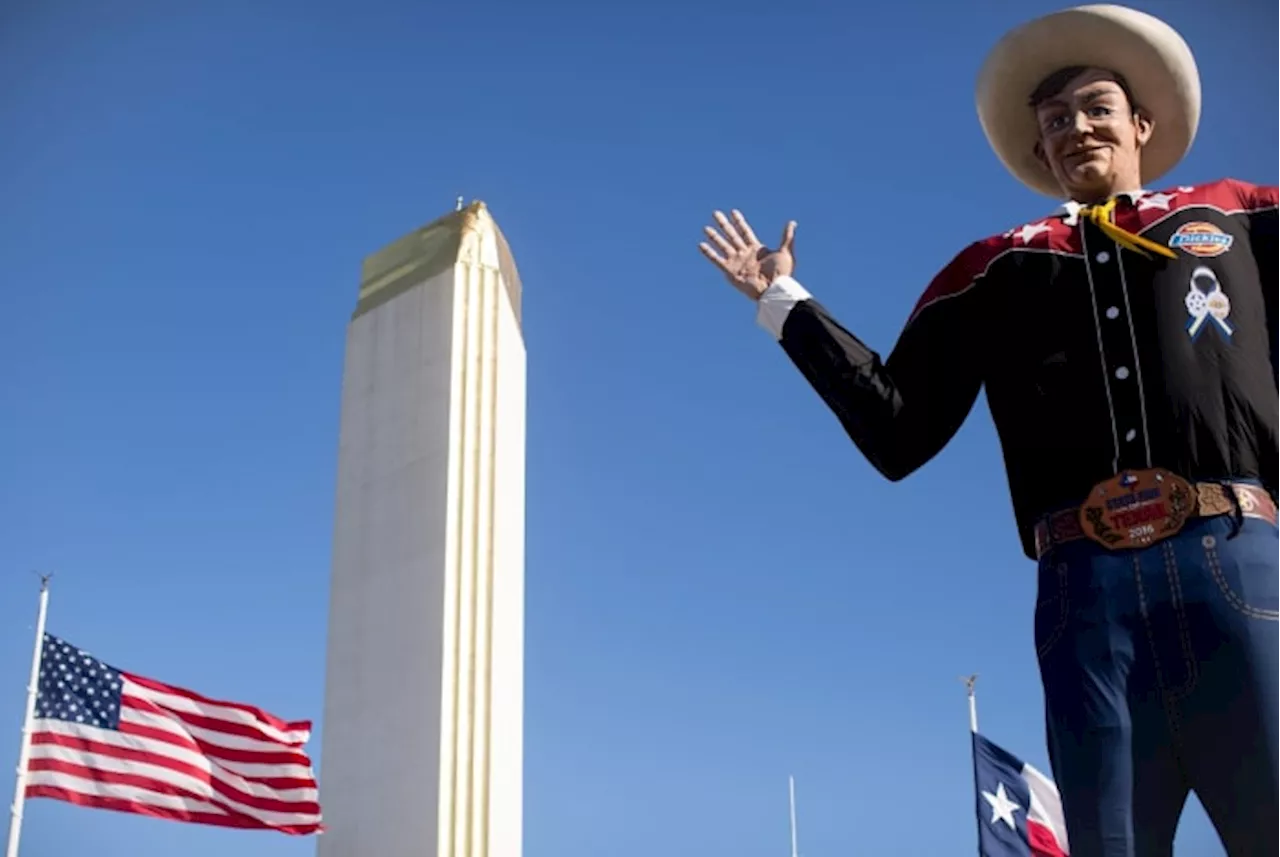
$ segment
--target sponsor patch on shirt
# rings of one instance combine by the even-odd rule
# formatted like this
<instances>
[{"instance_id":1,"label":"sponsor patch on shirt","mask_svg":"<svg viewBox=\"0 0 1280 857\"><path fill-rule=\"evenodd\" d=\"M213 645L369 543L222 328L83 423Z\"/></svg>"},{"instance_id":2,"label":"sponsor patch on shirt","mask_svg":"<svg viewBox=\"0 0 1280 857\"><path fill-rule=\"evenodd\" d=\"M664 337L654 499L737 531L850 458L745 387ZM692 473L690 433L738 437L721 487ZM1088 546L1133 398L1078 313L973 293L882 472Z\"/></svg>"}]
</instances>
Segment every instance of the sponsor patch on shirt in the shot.
<instances>
[{"instance_id":1,"label":"sponsor patch on shirt","mask_svg":"<svg viewBox=\"0 0 1280 857\"><path fill-rule=\"evenodd\" d=\"M1172 249L1180 249L1195 257L1206 258L1219 256L1227 252L1234 242L1234 236L1228 234L1212 223L1200 221L1185 223L1170 237L1168 244Z\"/></svg>"}]
</instances>

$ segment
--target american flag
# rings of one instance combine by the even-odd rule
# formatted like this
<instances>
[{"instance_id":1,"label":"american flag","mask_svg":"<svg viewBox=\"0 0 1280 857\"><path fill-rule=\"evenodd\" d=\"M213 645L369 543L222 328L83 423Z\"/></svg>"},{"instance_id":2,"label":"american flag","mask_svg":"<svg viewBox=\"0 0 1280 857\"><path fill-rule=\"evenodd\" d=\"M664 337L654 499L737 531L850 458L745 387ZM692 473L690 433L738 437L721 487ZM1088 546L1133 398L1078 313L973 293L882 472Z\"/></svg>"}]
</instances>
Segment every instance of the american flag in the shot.
<instances>
[{"instance_id":1,"label":"american flag","mask_svg":"<svg viewBox=\"0 0 1280 857\"><path fill-rule=\"evenodd\" d=\"M310 734L310 722L287 722L249 705L215 700L113 667L53 635L44 634L25 795L63 800L75 804L201 824L280 831L289 834L310 834L320 831L321 812L311 761L302 749Z\"/></svg>"}]
</instances>

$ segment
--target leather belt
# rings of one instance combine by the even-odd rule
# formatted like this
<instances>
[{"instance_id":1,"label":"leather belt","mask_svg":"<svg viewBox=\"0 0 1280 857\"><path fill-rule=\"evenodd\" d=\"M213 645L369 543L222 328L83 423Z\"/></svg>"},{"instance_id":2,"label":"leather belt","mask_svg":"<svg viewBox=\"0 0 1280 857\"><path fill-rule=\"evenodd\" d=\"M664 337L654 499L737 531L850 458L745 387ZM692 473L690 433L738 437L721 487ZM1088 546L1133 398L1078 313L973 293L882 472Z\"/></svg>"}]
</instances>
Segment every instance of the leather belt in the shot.
<instances>
[{"instance_id":1,"label":"leather belt","mask_svg":"<svg viewBox=\"0 0 1280 857\"><path fill-rule=\"evenodd\" d=\"M1277 525L1277 507L1268 492L1259 486L1245 483L1227 483L1197 482L1189 484L1193 490L1188 517L1208 517L1236 513L1237 506L1227 493L1228 487L1234 491L1242 516L1264 520L1273 525ZM1051 547L1089 537L1081 522L1081 507L1077 506L1047 515L1035 523L1033 530L1037 558L1042 557Z\"/></svg>"}]
</instances>

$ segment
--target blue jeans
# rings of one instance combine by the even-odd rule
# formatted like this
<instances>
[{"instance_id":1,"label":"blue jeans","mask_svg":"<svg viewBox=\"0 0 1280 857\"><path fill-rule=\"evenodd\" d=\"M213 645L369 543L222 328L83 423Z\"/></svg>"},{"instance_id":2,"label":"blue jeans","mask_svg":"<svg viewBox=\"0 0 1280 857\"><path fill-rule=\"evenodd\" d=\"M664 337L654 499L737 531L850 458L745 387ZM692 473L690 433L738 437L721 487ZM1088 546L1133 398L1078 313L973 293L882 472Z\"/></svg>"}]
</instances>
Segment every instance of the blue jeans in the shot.
<instances>
[{"instance_id":1,"label":"blue jeans","mask_svg":"<svg viewBox=\"0 0 1280 857\"><path fill-rule=\"evenodd\" d=\"M1040 561L1035 637L1044 690L1051 766L1062 797L1071 857L1169 857L1181 811L1191 790L1197 794L1231 857L1277 855L1280 791L1278 784L1278 589L1280 582L1277 528L1262 520L1225 515L1190 520L1177 536L1142 550L1112 552L1086 539L1053 546Z\"/></svg>"}]
</instances>

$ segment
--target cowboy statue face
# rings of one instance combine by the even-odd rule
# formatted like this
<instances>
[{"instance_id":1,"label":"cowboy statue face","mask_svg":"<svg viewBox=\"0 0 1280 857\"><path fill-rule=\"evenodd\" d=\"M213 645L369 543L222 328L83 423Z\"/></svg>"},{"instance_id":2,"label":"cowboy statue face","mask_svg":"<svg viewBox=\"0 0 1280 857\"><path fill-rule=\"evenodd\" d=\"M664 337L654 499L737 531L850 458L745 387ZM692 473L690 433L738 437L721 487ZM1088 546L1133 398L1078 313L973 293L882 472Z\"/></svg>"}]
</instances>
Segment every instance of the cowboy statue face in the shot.
<instances>
[{"instance_id":1,"label":"cowboy statue face","mask_svg":"<svg viewBox=\"0 0 1280 857\"><path fill-rule=\"evenodd\" d=\"M1083 204L1097 204L1116 194L1137 191L1170 171L1185 155L1194 141L1201 113L1200 81L1194 58L1182 37L1164 22L1136 10L1113 5L1091 5L1062 10L1021 25L1003 36L990 52L978 76L976 98L980 123L995 153L1012 175L1030 189L1060 200L1064 197Z\"/></svg>"},{"instance_id":2,"label":"cowboy statue face","mask_svg":"<svg viewBox=\"0 0 1280 857\"><path fill-rule=\"evenodd\" d=\"M1101 201L1117 191L1136 190L1141 186L1141 153L1154 131L1154 122L1136 102L1123 76L1105 69L1084 67L1067 67L1049 76L1031 93L1028 107L1034 114L1039 136L1034 148L1035 155L1051 173L1068 198L1083 202Z\"/></svg>"}]
</instances>

